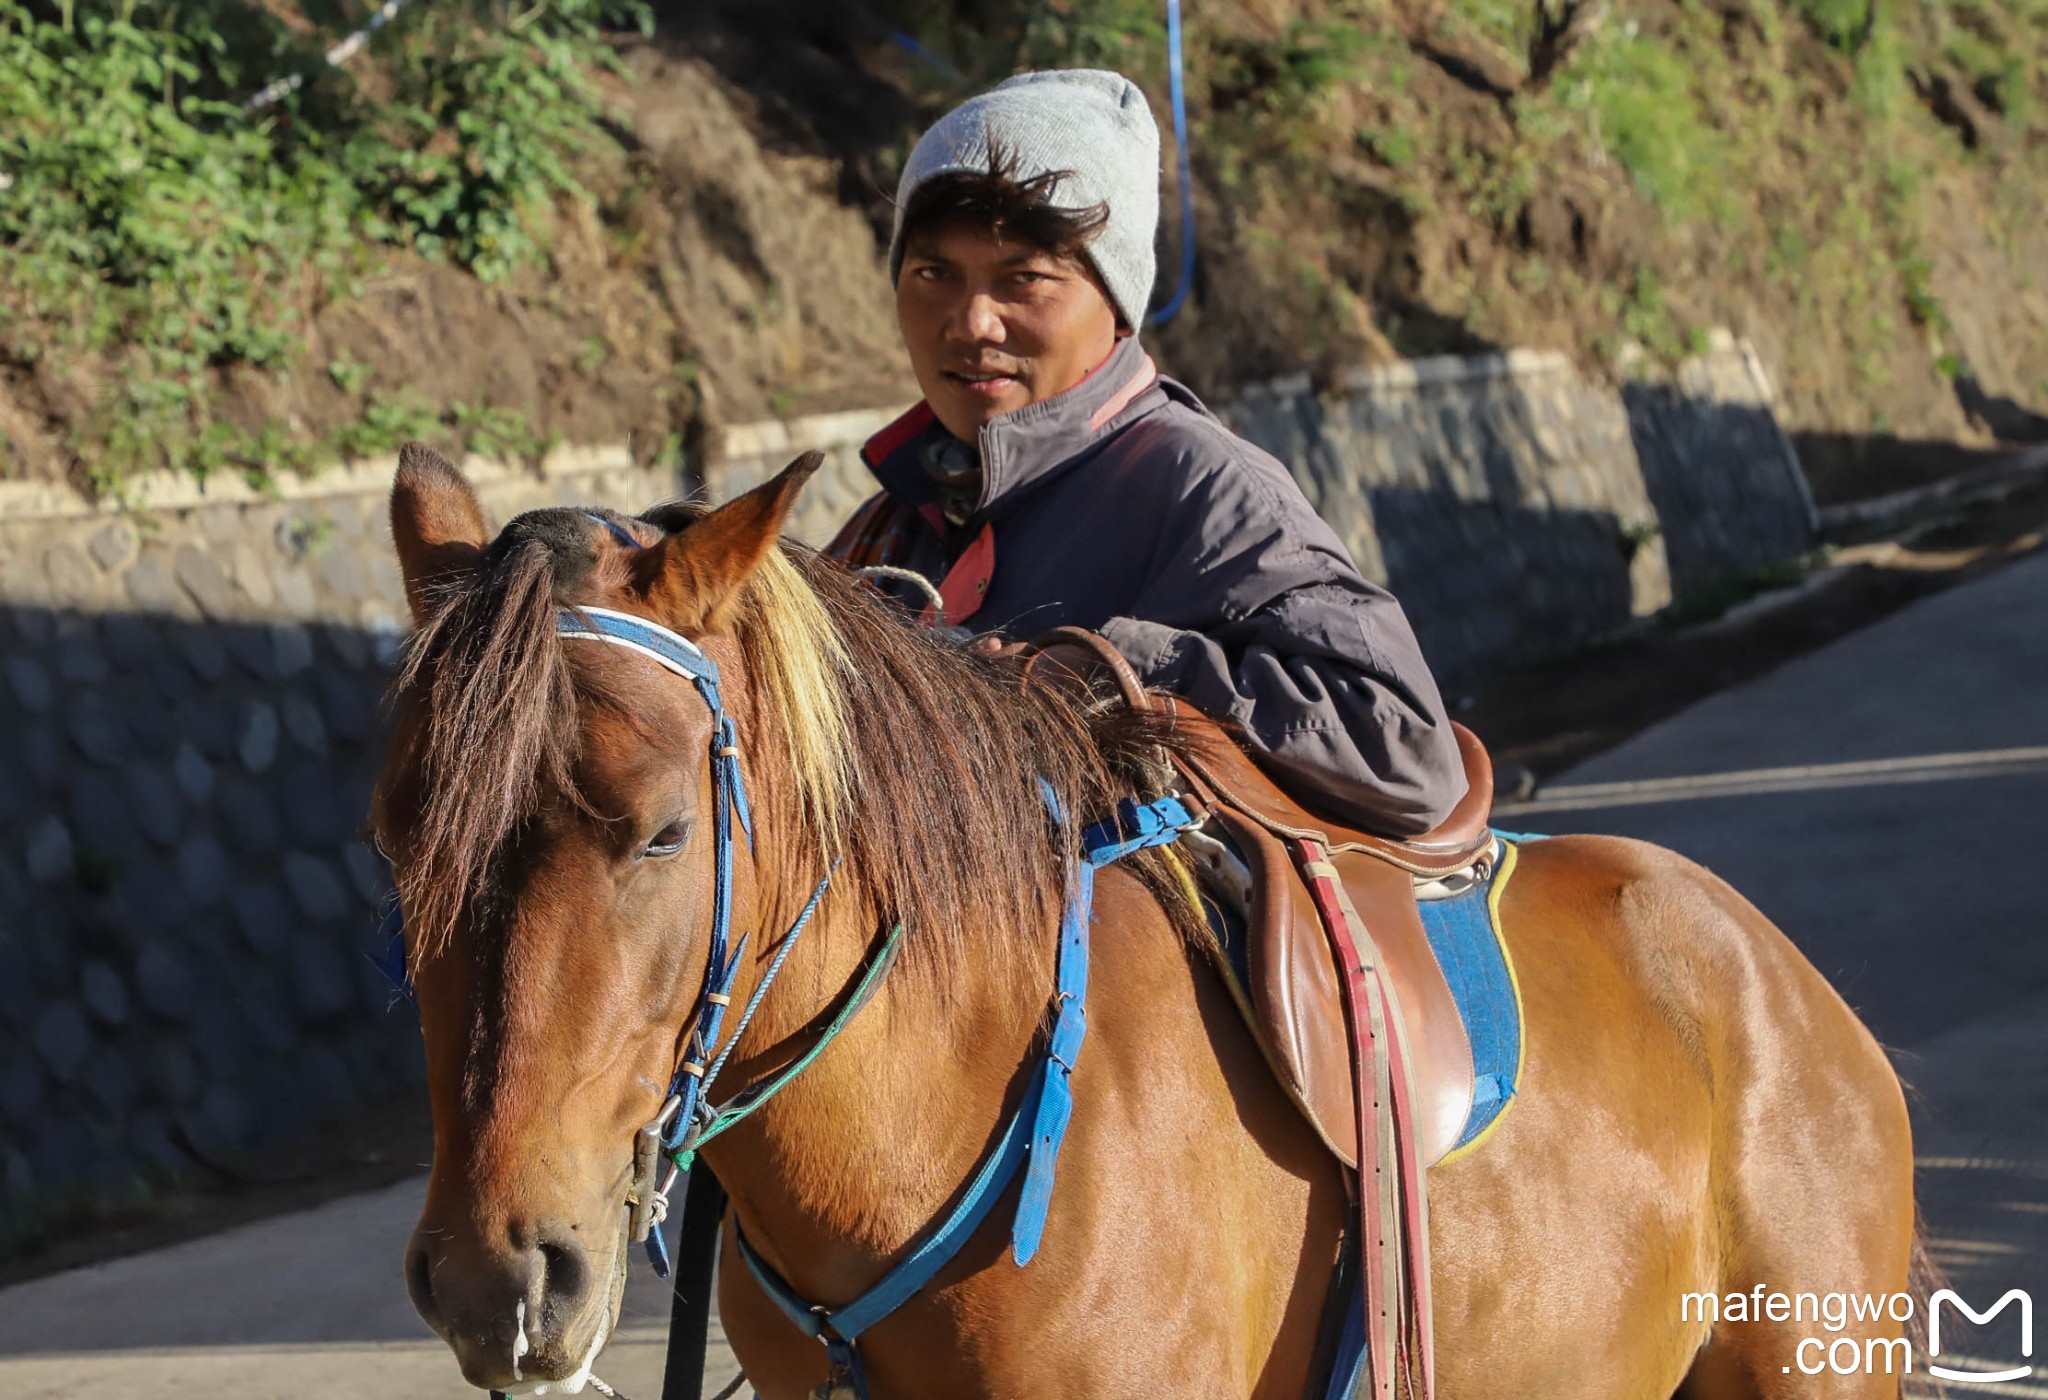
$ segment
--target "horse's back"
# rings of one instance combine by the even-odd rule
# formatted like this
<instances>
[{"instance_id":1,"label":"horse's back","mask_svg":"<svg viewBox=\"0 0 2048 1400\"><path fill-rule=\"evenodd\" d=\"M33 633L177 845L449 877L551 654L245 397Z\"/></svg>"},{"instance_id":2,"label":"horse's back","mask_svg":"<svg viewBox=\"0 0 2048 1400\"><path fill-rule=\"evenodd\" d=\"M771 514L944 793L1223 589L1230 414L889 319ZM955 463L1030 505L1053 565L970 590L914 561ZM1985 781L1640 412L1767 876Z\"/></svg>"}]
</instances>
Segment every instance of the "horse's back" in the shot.
<instances>
[{"instance_id":1,"label":"horse's back","mask_svg":"<svg viewBox=\"0 0 2048 1400\"><path fill-rule=\"evenodd\" d=\"M1573 979L1588 963L1612 969L1617 979L1607 990L1625 1002L1642 999L1663 1028L1687 1047L1690 1058L1723 1091L1749 1071L1770 1073L1784 1068L1784 1058L1826 1059L1862 1070L1863 1076L1895 1090L1895 1080L1876 1040L1811 962L1755 905L1709 869L1676 852L1637 839L1577 834L1521 843L1516 878L1501 900L1502 928L1525 989L1560 978Z\"/></svg>"},{"instance_id":2,"label":"horse's back","mask_svg":"<svg viewBox=\"0 0 2048 1400\"><path fill-rule=\"evenodd\" d=\"M1532 1393L1670 1395L1708 1334L1680 1317L1684 1295L1765 1288L1887 1291L1904 1285L1911 1240L1911 1152L1902 1094L1880 1047L1817 970L1763 914L1711 871L1672 851L1624 837L1564 836L1521 843L1499 915L1523 1010L1524 1059L1515 1101L1477 1148L1431 1173L1441 1334L1479 1336L1503 1289L1524 1299L1551 1297L1609 1337L1641 1339L1603 1352L1571 1329L1556 1356L1485 1357L1485 1342L1455 1365L1502 1366ZM1585 1318L1586 1281L1596 1277L1613 1316ZM1491 1393L1470 1380L1445 1394Z\"/></svg>"}]
</instances>

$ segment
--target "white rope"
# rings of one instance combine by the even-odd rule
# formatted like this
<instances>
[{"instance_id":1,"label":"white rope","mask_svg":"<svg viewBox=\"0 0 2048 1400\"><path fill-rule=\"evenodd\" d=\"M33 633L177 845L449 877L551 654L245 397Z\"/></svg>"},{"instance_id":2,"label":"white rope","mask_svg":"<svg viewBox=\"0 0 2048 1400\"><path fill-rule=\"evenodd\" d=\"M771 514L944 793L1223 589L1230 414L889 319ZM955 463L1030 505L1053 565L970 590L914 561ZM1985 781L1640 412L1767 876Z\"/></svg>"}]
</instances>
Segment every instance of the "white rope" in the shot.
<instances>
[{"instance_id":1,"label":"white rope","mask_svg":"<svg viewBox=\"0 0 2048 1400\"><path fill-rule=\"evenodd\" d=\"M351 59L365 47L371 35L391 20L399 11L405 0L384 0L362 29L351 34L327 51L323 58L328 67L337 67ZM244 103L244 113L251 113L278 102L304 85L308 75L307 71L303 70L271 83Z\"/></svg>"},{"instance_id":2,"label":"white rope","mask_svg":"<svg viewBox=\"0 0 2048 1400\"><path fill-rule=\"evenodd\" d=\"M898 567L877 565L858 568L856 572L865 577L880 577L908 583L921 590L926 596L933 610L935 626L943 627L945 623L945 607L943 598L938 588L926 577L912 570Z\"/></svg>"},{"instance_id":3,"label":"white rope","mask_svg":"<svg viewBox=\"0 0 2048 1400\"><path fill-rule=\"evenodd\" d=\"M746 1382L745 1374L741 1372L736 1374L711 1400L730 1400ZM628 1400L618 1392L593 1374L588 1382L592 1389L609 1400Z\"/></svg>"}]
</instances>

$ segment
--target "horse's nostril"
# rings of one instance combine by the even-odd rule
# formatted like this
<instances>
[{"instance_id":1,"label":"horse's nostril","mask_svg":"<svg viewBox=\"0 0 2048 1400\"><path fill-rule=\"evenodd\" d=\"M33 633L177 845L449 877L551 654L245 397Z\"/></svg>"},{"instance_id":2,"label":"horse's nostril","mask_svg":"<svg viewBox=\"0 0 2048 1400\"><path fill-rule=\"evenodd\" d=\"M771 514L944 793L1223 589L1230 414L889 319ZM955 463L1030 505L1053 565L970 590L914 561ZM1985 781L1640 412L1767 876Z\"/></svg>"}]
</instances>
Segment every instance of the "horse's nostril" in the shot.
<instances>
[{"instance_id":1,"label":"horse's nostril","mask_svg":"<svg viewBox=\"0 0 2048 1400\"><path fill-rule=\"evenodd\" d=\"M405 1274L408 1291L417 1312L432 1326L438 1315L438 1310L433 1295L432 1270L427 1251L423 1244L413 1243L407 1251Z\"/></svg>"},{"instance_id":2,"label":"horse's nostril","mask_svg":"<svg viewBox=\"0 0 2048 1400\"><path fill-rule=\"evenodd\" d=\"M547 1293L560 1302L579 1304L586 1294L591 1274L587 1253L579 1240L571 1236L550 1231L539 1245Z\"/></svg>"}]
</instances>

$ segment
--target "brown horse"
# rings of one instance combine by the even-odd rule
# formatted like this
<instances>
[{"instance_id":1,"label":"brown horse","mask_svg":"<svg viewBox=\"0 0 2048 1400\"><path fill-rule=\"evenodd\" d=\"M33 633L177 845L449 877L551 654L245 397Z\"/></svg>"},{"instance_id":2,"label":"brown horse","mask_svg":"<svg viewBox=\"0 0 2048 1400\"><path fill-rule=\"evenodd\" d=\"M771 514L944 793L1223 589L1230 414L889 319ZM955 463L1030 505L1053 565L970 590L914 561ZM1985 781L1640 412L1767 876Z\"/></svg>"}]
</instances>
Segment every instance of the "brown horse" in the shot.
<instances>
[{"instance_id":1,"label":"brown horse","mask_svg":"<svg viewBox=\"0 0 2048 1400\"><path fill-rule=\"evenodd\" d=\"M669 506L636 518L570 508L521 515L491 541L474 493L445 461L409 449L393 489L393 532L417 627L373 818L404 898L436 1130L431 1187L405 1266L414 1301L478 1387L576 1378L609 1333L623 1288L633 1135L662 1102L704 974L712 888L711 717L696 690L644 656L558 637L557 609L588 604L639 615L698 642L719 666L753 804L753 842L738 844L733 928L756 930L732 995L744 999L826 869L839 873L726 1075L733 1086L761 1079L810 1046L890 924L907 926L902 958L873 1003L786 1093L705 1150L753 1247L802 1294L837 1305L864 1291L949 1209L1020 1096L1049 1024L1055 934L1072 851L1045 816L1041 779L1070 811L1096 814L1147 781L1153 734L908 625L852 574L777 536L806 474L801 465L716 511ZM1893 1293L1906 1288L1913 1227L1908 1121L1899 1085L1869 1033L1786 938L1726 884L1676 854L1625 839L1561 837L1525 846L1500 910L1527 1012L1520 1096L1482 1147L1430 1173L1438 1384L1446 1397L1866 1397L1897 1394L1897 1377L1811 1370L1810 1338L1881 1342L1897 1323L1681 1317L1685 1294ZM1205 953L1166 859L1155 851L1103 871L1096 892L1089 1036L1043 1245L1027 1267L1013 1263L1001 1208L929 1287L862 1339L874 1396L1303 1395L1347 1203L1341 1170L1279 1090ZM719 1299L728 1336L762 1396L800 1397L826 1377L826 1363L737 1262L728 1224Z\"/></svg>"}]
</instances>

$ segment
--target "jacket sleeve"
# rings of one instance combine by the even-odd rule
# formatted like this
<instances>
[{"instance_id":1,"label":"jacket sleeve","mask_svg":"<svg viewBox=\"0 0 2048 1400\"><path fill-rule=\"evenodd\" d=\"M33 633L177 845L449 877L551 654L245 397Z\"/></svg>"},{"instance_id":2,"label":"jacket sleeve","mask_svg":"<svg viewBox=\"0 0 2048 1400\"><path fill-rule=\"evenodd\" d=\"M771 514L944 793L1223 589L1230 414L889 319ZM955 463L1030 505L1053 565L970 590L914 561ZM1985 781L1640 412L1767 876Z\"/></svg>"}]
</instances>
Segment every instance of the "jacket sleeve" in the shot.
<instances>
[{"instance_id":1,"label":"jacket sleeve","mask_svg":"<svg viewBox=\"0 0 2048 1400\"><path fill-rule=\"evenodd\" d=\"M1235 722L1284 769L1305 770L1306 785L1345 808L1330 814L1394 837L1420 834L1439 824L1467 792L1462 763L1441 697L1403 611L1389 592L1361 577L1341 544L1278 463L1230 438L1236 460L1194 476L1166 511L1154 558L1131 615L1109 619L1100 629L1149 684L1180 694L1212 717Z\"/></svg>"}]
</instances>

